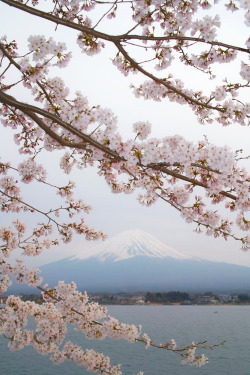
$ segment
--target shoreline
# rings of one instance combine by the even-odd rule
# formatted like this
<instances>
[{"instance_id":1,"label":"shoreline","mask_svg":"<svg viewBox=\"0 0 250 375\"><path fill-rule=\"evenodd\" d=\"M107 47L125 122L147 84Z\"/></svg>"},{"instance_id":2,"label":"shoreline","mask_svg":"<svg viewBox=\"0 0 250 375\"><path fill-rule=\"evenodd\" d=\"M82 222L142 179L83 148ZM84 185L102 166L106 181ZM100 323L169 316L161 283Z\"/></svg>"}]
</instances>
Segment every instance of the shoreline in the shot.
<instances>
[{"instance_id":1,"label":"shoreline","mask_svg":"<svg viewBox=\"0 0 250 375\"><path fill-rule=\"evenodd\" d=\"M216 307L217 306L250 306L250 303L220 303L214 304L210 303L204 304L191 304L171 303L166 304L156 303L146 303L142 304L132 303L117 303L101 302L97 302L102 305L113 306L212 306Z\"/></svg>"}]
</instances>

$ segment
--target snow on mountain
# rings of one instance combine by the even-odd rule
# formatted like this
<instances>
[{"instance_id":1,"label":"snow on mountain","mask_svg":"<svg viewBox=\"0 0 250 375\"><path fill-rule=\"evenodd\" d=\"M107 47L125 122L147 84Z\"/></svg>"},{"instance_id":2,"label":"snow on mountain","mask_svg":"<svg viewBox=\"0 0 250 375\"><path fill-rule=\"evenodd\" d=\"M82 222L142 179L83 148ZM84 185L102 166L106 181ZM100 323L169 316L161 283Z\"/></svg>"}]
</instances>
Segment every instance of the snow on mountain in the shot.
<instances>
[{"instance_id":1,"label":"snow on mountain","mask_svg":"<svg viewBox=\"0 0 250 375\"><path fill-rule=\"evenodd\" d=\"M139 256L142 256L158 258L163 258L170 257L176 259L191 259L192 257L184 253L178 251L166 245L151 235L141 230L131 230L125 231L109 239L87 251L83 251L75 255L71 260L77 260L75 259L84 260L94 258L101 262L116 262Z\"/></svg>"}]
</instances>

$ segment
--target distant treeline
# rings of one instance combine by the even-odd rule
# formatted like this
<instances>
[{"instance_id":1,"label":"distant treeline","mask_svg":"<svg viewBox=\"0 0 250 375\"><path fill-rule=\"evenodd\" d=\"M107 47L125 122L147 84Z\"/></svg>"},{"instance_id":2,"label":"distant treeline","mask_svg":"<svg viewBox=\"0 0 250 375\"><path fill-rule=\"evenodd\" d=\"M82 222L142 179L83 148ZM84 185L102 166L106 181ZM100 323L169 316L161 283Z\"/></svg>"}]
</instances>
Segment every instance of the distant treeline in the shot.
<instances>
[{"instance_id":1,"label":"distant treeline","mask_svg":"<svg viewBox=\"0 0 250 375\"><path fill-rule=\"evenodd\" d=\"M246 294L239 294L238 297L239 302L244 303L250 303L250 296Z\"/></svg>"},{"instance_id":2,"label":"distant treeline","mask_svg":"<svg viewBox=\"0 0 250 375\"><path fill-rule=\"evenodd\" d=\"M183 302L191 299L188 293L184 292L174 291L170 291L172 292L161 292L163 293L156 292L158 293L147 292L145 298L145 302L156 303L176 303Z\"/></svg>"}]
</instances>

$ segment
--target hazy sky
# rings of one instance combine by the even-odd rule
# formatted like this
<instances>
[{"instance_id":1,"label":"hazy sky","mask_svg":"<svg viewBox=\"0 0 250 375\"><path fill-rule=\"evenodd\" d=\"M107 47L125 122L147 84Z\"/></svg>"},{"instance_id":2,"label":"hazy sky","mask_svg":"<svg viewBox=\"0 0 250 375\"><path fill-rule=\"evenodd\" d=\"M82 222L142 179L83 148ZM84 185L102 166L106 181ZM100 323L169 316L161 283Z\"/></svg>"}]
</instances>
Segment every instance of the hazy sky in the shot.
<instances>
[{"instance_id":1,"label":"hazy sky","mask_svg":"<svg viewBox=\"0 0 250 375\"><path fill-rule=\"evenodd\" d=\"M54 76L61 75L70 88L72 96L77 89L88 97L90 104L110 108L118 117L119 131L126 138L132 137L132 124L137 121L144 120L150 121L153 126L152 136L160 137L168 135L180 134L189 140L201 140L205 134L210 142L221 146L227 144L235 150L244 148L246 154L250 152L249 141L249 130L238 125L223 128L217 124L206 126L199 125L191 110L186 106L171 103L167 101L159 103L137 99L133 95L129 86L131 82L143 82L141 75L133 76L128 79L122 76L112 64L110 58L114 57L114 48L109 48L99 55L92 58L80 53L79 49L75 47L74 37L76 33L59 27L56 35L59 40L68 43L73 51L73 58L68 68L61 70L56 70ZM136 199L137 194L127 195L117 195L111 194L103 179L98 176L94 169L82 170L74 170L71 176L65 176L62 172L58 172L57 164L60 159L59 153L52 153L44 157L48 168L49 178L52 182L66 181L69 179L77 181L77 195L93 207L92 213L86 217L87 224L92 225L98 230L102 230L110 236L128 229L141 229L155 236L166 244L176 249L193 255L212 260L222 261L250 266L250 253L243 253L240 249L240 243L232 240L224 241L193 232L195 226L184 222L177 211L160 201L150 208L146 208L139 205ZM0 8L0 23L1 35L5 34L24 46L29 35L54 34L54 25L26 14L1 3ZM70 244L48 252L40 257L33 259L33 264L41 264L74 254L94 245L77 236ZM248 31L242 26L232 28L232 22L236 21L237 14L227 14L221 13L222 17L226 24L223 35L224 41L233 44L246 39ZM11 132L1 128L0 139L0 145L2 152L2 160L21 160L12 141ZM53 201L53 197L48 195L45 190L38 188L27 190L30 199L41 207L48 207ZM194 76L184 69L180 73L185 81L197 87L201 84L205 86L211 84L203 82L201 77ZM234 82L237 77L234 70L230 65L218 67L221 75L228 71ZM28 100L23 94L23 90L17 90L17 96L23 100ZM118 24L122 32L126 31L126 21L124 16L124 23ZM2 225L10 222L2 213L1 221ZM170 71L178 72L179 66L177 62Z\"/></svg>"}]
</instances>

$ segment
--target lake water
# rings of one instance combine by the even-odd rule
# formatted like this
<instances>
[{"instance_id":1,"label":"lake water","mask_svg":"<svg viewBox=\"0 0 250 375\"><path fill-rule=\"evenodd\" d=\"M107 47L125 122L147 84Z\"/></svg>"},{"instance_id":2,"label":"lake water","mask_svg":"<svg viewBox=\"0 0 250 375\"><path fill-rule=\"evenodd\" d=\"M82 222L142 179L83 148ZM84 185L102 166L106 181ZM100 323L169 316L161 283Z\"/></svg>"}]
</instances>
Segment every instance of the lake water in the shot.
<instances>
[{"instance_id":1,"label":"lake water","mask_svg":"<svg viewBox=\"0 0 250 375\"><path fill-rule=\"evenodd\" d=\"M207 340L210 345L226 340L224 346L211 350L202 351L209 357L209 363L201 368L196 368L186 365L182 365L179 356L173 353L153 348L145 349L144 345L140 343L128 344L124 342L107 339L101 342L89 341L80 333L71 330L69 339L74 343L79 344L84 348L92 348L110 356L112 365L122 363L121 369L124 375L132 375L142 371L147 375L189 375L193 374L210 375L250 375L250 306L108 306L109 314L127 323L143 324L143 329L157 343L163 343L174 338L179 347L188 345L193 341L197 342ZM47 356L40 356L30 347L17 352L9 352L4 338L0 337L0 375L75 375L86 374L85 368L80 368L71 363L66 363L56 366L51 362Z\"/></svg>"}]
</instances>

